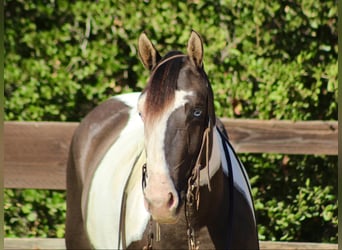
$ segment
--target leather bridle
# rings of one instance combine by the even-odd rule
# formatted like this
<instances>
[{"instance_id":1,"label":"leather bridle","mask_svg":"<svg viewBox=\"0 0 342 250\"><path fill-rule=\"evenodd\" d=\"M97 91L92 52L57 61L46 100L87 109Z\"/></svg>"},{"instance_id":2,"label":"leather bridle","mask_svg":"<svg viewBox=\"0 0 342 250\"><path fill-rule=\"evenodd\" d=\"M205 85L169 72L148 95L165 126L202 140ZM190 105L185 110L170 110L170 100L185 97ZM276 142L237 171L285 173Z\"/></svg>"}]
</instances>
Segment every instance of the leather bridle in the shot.
<instances>
[{"instance_id":1,"label":"leather bridle","mask_svg":"<svg viewBox=\"0 0 342 250\"><path fill-rule=\"evenodd\" d=\"M194 250L198 248L196 240L195 230L191 222L193 216L195 211L198 211L199 207L200 199L200 171L205 168L207 169L208 181L208 188L211 192L210 180L209 165L210 155L212 147L212 143L214 123L209 119L208 126L204 129L201 146L194 166L192 170L191 174L187 181L188 185L185 202L185 215L187 223L187 227L188 245L189 249ZM154 236L152 230L151 231L152 226L150 221L148 239L147 245L143 248L145 249L152 250ZM146 186L147 170L146 162L142 167L142 186L143 190Z\"/></svg>"},{"instance_id":2,"label":"leather bridle","mask_svg":"<svg viewBox=\"0 0 342 250\"><path fill-rule=\"evenodd\" d=\"M211 192L210 178L209 165L210 156L212 148L213 142L213 131L215 127L215 123L216 119L213 104L213 99L211 87L208 81L207 88L208 86L207 108L208 124L203 133L201 146L198 154L193 168L190 176L187 182L188 186L185 201L185 215L187 223L187 227L188 245L189 249L193 250L198 249L198 245L196 239L195 230L191 222L195 211L199 210L200 196L200 171L205 168L207 169L208 181L208 188ZM150 227L148 236L148 240L147 245L142 249L152 250L154 236L152 230L152 218L149 227ZM146 162L142 167L142 188L146 188L147 168ZM165 62L175 58L185 56L183 55L175 55L168 58L160 64L166 63ZM155 71L160 65L159 63L154 70ZM159 228L158 222L156 227Z\"/></svg>"}]
</instances>

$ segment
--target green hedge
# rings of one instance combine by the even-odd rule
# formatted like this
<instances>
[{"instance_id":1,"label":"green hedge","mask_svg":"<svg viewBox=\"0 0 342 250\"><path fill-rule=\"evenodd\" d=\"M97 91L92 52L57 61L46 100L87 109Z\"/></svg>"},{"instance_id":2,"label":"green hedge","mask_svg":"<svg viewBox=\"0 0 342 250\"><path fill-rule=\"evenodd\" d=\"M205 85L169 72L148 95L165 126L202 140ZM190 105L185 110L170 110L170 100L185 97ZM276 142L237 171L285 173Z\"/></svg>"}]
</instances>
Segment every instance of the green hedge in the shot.
<instances>
[{"instance_id":1,"label":"green hedge","mask_svg":"<svg viewBox=\"0 0 342 250\"><path fill-rule=\"evenodd\" d=\"M100 1L15 1L5 0L5 120L40 121L80 121L92 108L112 95L141 90L145 85L148 74L143 68L137 56L136 44L140 33L146 31L162 54L172 49L184 50L191 29L198 31L205 41L205 66L215 93L215 104L218 116L237 118L308 120L337 120L337 6L334 0L236 1L197 0L187 1ZM259 224L260 239L324 242L337 242L337 156L302 156L241 154L241 158L245 164L251 179ZM7 236L34 236L63 237L65 213L65 192L22 190L5 190L5 232Z\"/></svg>"}]
</instances>

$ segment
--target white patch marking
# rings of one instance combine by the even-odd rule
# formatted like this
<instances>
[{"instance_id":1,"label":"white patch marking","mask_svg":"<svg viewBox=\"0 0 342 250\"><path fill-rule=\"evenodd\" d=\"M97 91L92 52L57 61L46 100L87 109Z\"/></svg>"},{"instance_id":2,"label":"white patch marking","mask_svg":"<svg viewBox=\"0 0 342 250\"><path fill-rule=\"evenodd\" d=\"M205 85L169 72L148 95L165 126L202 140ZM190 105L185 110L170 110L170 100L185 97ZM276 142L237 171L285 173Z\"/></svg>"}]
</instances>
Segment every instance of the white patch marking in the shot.
<instances>
[{"instance_id":1,"label":"white patch marking","mask_svg":"<svg viewBox=\"0 0 342 250\"><path fill-rule=\"evenodd\" d=\"M192 91L177 90L175 93L175 98L173 106L164 112L159 118L157 122L153 123L151 128L147 132L145 129L146 135L148 138L145 146L148 153L147 157L148 175L152 177L151 175L167 177L171 183L173 183L170 176L165 156L164 145L165 136L167 127L167 122L169 118L173 111L180 107L184 106L188 101L187 97L193 95ZM148 181L151 179L150 177L146 180ZM147 188L149 185L147 182Z\"/></svg>"},{"instance_id":2,"label":"white patch marking","mask_svg":"<svg viewBox=\"0 0 342 250\"><path fill-rule=\"evenodd\" d=\"M136 106L140 93L134 93L115 97L124 102L132 108L127 126L122 130L118 139L108 150L94 175L88 198L88 210L86 225L89 237L91 242L96 249L113 249L122 248L122 240L119 245L119 234L121 207L122 197L126 183L129 179L132 168L134 168L130 182L135 184L129 185L130 192L127 198L126 221L126 242L128 246L134 240L140 239L142 237L150 216L144 208L143 196L142 191L138 189L142 183L138 180L140 167L144 161L144 133L143 124L137 112ZM137 156L142 152L141 156L136 165L134 166Z\"/></svg>"},{"instance_id":3,"label":"white patch marking","mask_svg":"<svg viewBox=\"0 0 342 250\"><path fill-rule=\"evenodd\" d=\"M228 150L231 161L233 172L234 185L237 190L246 198L252 212L253 212L253 217L255 221L254 209L253 202L251 197L250 190L251 189L248 176L246 171L239 159L236 156L231 147L229 143L224 142L225 143ZM229 176L229 171L226 157L224 153L223 145L223 141L220 138L220 144L219 142L221 152L222 162L223 171L226 176Z\"/></svg>"},{"instance_id":4,"label":"white patch marking","mask_svg":"<svg viewBox=\"0 0 342 250\"><path fill-rule=\"evenodd\" d=\"M149 222L150 214L146 210L144 204L144 198L141 183L141 169L142 165L146 162L145 152L143 152L137 162L136 166L133 171L127 187L127 191L128 195L127 199L126 220L126 241L127 247L131 243L138 240L142 239L143 234L147 226L148 220Z\"/></svg>"},{"instance_id":5,"label":"white patch marking","mask_svg":"<svg viewBox=\"0 0 342 250\"><path fill-rule=\"evenodd\" d=\"M139 92L132 92L134 93L129 93L116 96L115 96L111 98L117 99L123 102L127 105L135 109L137 105L139 97L142 94Z\"/></svg>"}]
</instances>

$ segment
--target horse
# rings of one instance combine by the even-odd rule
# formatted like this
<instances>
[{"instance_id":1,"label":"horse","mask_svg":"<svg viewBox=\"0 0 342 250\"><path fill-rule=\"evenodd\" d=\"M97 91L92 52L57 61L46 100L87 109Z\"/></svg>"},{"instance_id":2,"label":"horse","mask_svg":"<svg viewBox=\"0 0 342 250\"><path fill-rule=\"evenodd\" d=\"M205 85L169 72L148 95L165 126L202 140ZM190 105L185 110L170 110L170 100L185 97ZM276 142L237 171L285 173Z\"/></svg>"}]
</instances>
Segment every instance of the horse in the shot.
<instances>
[{"instance_id":1,"label":"horse","mask_svg":"<svg viewBox=\"0 0 342 250\"><path fill-rule=\"evenodd\" d=\"M141 93L122 94L109 99L93 109L80 123L73 136L70 148L67 169L67 188L66 243L67 249L259 249L259 245L253 201L247 174L228 139L227 133L221 121L215 116L213 92L203 64L203 40L197 32L191 31L186 54L174 50L162 57L145 33L141 34L138 41L138 53L143 64L150 74L146 87Z\"/></svg>"}]
</instances>

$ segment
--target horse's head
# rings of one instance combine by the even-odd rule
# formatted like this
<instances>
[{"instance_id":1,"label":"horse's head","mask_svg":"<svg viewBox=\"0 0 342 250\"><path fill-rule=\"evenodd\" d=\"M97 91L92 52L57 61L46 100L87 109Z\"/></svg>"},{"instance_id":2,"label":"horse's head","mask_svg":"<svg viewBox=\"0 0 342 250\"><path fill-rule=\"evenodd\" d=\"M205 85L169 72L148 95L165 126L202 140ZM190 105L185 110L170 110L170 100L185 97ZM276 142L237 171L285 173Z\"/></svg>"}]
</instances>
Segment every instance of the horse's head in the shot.
<instances>
[{"instance_id":1,"label":"horse's head","mask_svg":"<svg viewBox=\"0 0 342 250\"><path fill-rule=\"evenodd\" d=\"M139 54L144 66L151 72L148 84L139 99L138 108L144 122L145 134L145 146L147 161L143 171L143 187L146 208L152 214L153 218L161 223L172 223L177 220L180 207L183 203L188 180L196 163L202 163L206 160L204 151L210 152L209 147L201 147L205 132L210 130L215 122L212 90L203 67L203 45L200 36L193 31L188 42L186 55L179 52L171 52L162 58L146 35L142 34L139 39ZM212 133L209 132L208 143L212 141Z\"/></svg>"}]
</instances>

